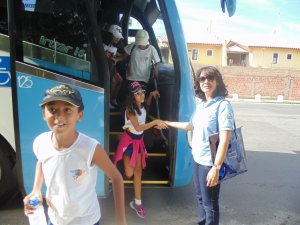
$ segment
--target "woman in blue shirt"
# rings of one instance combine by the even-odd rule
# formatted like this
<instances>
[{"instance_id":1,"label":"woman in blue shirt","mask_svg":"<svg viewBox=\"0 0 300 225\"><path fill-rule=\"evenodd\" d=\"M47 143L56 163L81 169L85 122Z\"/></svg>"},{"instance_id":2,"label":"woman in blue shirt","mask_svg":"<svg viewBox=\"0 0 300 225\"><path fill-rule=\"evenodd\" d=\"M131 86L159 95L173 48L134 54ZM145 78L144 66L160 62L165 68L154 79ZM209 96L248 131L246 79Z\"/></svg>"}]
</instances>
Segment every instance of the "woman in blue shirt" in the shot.
<instances>
[{"instance_id":1,"label":"woman in blue shirt","mask_svg":"<svg viewBox=\"0 0 300 225\"><path fill-rule=\"evenodd\" d=\"M194 161L193 173L195 190L198 203L198 219L197 223L200 225L219 225L219 195L220 189L219 176L219 172L227 151L231 136L231 132L234 128L234 116L232 106L228 101L224 101L228 93L220 72L215 67L209 66L200 69L196 74L195 89L196 97L200 99L197 104L195 111L190 122L167 122L168 126L186 130L193 130L192 147L192 153ZM208 136L218 132L220 140L215 160L213 163L212 161Z\"/></svg>"}]
</instances>

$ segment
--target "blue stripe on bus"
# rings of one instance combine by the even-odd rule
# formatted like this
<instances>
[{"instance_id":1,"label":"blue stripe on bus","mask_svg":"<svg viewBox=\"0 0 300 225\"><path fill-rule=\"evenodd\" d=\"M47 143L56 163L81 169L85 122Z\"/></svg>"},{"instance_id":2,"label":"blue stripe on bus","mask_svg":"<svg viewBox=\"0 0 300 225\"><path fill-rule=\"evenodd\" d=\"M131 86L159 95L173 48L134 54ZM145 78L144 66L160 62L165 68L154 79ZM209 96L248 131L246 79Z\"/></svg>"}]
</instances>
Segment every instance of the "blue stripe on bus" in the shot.
<instances>
[{"instance_id":1,"label":"blue stripe on bus","mask_svg":"<svg viewBox=\"0 0 300 225\"><path fill-rule=\"evenodd\" d=\"M86 80L90 80L90 74L88 71L78 70L60 65L47 62L34 58L28 57L26 57L30 60L35 64L43 68L52 70L53 71L59 72L70 75L76 77L82 78Z\"/></svg>"},{"instance_id":2,"label":"blue stripe on bus","mask_svg":"<svg viewBox=\"0 0 300 225\"><path fill-rule=\"evenodd\" d=\"M10 68L10 57L8 56L0 56L0 87L11 87L11 83Z\"/></svg>"},{"instance_id":3,"label":"blue stripe on bus","mask_svg":"<svg viewBox=\"0 0 300 225\"><path fill-rule=\"evenodd\" d=\"M190 66L188 59L187 50L184 34L180 20L170 20L170 25L172 29L172 33L175 34L174 39L179 59L178 59L181 76L180 81L180 88L179 111L179 121L183 121L188 122L195 108L194 93L191 77ZM190 182L192 175L192 157L190 149L188 146L186 135L186 131L178 130L177 142L176 147L176 159L175 168L174 187L177 187L186 185ZM168 12L172 12L172 18L180 18L174 1L169 1L166 5Z\"/></svg>"}]
</instances>

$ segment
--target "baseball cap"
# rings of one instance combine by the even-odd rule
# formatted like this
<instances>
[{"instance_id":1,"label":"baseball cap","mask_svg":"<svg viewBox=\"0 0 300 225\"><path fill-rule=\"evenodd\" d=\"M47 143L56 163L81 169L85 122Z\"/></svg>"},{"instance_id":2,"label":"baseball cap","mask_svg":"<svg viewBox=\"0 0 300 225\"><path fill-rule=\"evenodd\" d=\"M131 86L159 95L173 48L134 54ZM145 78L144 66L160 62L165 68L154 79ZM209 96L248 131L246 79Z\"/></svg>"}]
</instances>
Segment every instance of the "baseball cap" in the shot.
<instances>
[{"instance_id":1,"label":"baseball cap","mask_svg":"<svg viewBox=\"0 0 300 225\"><path fill-rule=\"evenodd\" d=\"M46 90L45 95L41 103L40 102L40 106L42 106L48 103L54 101L58 101L56 100L67 102L77 107L82 111L84 108L81 95L79 91L70 87L71 86L65 85L60 85Z\"/></svg>"},{"instance_id":2,"label":"baseball cap","mask_svg":"<svg viewBox=\"0 0 300 225\"><path fill-rule=\"evenodd\" d=\"M140 30L136 33L135 40L135 45L146 45L150 42L148 42L149 38L148 32L144 30Z\"/></svg>"},{"instance_id":3,"label":"baseball cap","mask_svg":"<svg viewBox=\"0 0 300 225\"><path fill-rule=\"evenodd\" d=\"M109 28L108 32L112 33L115 38L120 38L120 39L122 38L123 40L122 32L122 28L120 26L116 25L111 25Z\"/></svg>"},{"instance_id":4,"label":"baseball cap","mask_svg":"<svg viewBox=\"0 0 300 225\"><path fill-rule=\"evenodd\" d=\"M132 82L129 86L129 89L131 93L136 93L138 90L143 89L144 89L144 85L143 85L140 83L136 81Z\"/></svg>"}]
</instances>

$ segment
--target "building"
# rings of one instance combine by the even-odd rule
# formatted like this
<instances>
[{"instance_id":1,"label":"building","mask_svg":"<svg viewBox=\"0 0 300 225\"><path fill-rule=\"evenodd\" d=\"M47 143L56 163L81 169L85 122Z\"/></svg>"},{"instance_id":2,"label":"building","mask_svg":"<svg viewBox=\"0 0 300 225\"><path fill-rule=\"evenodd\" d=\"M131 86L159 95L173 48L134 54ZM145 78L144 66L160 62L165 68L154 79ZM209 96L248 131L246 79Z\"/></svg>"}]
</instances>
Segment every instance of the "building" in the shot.
<instances>
[{"instance_id":1,"label":"building","mask_svg":"<svg viewBox=\"0 0 300 225\"><path fill-rule=\"evenodd\" d=\"M213 38L202 39L196 42L189 42L187 43L189 55L192 62L195 67L204 65L227 66L237 66L265 68L279 68L300 69L300 43L295 43L275 41L265 41L267 42L258 41L246 44L239 43L235 41L224 41Z\"/></svg>"}]
</instances>

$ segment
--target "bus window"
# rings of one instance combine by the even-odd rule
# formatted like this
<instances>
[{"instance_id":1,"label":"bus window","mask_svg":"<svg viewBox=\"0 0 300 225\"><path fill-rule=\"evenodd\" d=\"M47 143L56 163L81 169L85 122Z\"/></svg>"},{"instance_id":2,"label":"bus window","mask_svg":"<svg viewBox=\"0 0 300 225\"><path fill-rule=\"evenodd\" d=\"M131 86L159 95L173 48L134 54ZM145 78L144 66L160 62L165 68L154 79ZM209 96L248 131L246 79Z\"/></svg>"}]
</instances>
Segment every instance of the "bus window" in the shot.
<instances>
[{"instance_id":1,"label":"bus window","mask_svg":"<svg viewBox=\"0 0 300 225\"><path fill-rule=\"evenodd\" d=\"M130 17L128 27L129 30L133 30L137 31L138 30L143 29L143 28L139 21L132 17ZM132 35L128 37L128 44L133 43L135 41L135 37L136 36Z\"/></svg>"},{"instance_id":2,"label":"bus window","mask_svg":"<svg viewBox=\"0 0 300 225\"><path fill-rule=\"evenodd\" d=\"M91 45L88 40L88 37L86 21L86 14L85 14L79 10L74 11L69 9L62 8L52 13L45 13L43 6L37 6L34 12L24 10L22 12L22 31L23 61L30 64L68 75L72 77L77 77L86 80L95 82L99 81L98 73L92 68L91 63L93 57L91 51Z\"/></svg>"},{"instance_id":3,"label":"bus window","mask_svg":"<svg viewBox=\"0 0 300 225\"><path fill-rule=\"evenodd\" d=\"M168 64L173 64L171 55L169 43L166 31L165 26L162 19L158 18L154 24L153 27L154 32L157 39L158 44L161 54L162 62Z\"/></svg>"},{"instance_id":4,"label":"bus window","mask_svg":"<svg viewBox=\"0 0 300 225\"><path fill-rule=\"evenodd\" d=\"M0 1L0 33L3 34L8 35L8 29L7 12L7 1Z\"/></svg>"}]
</instances>

